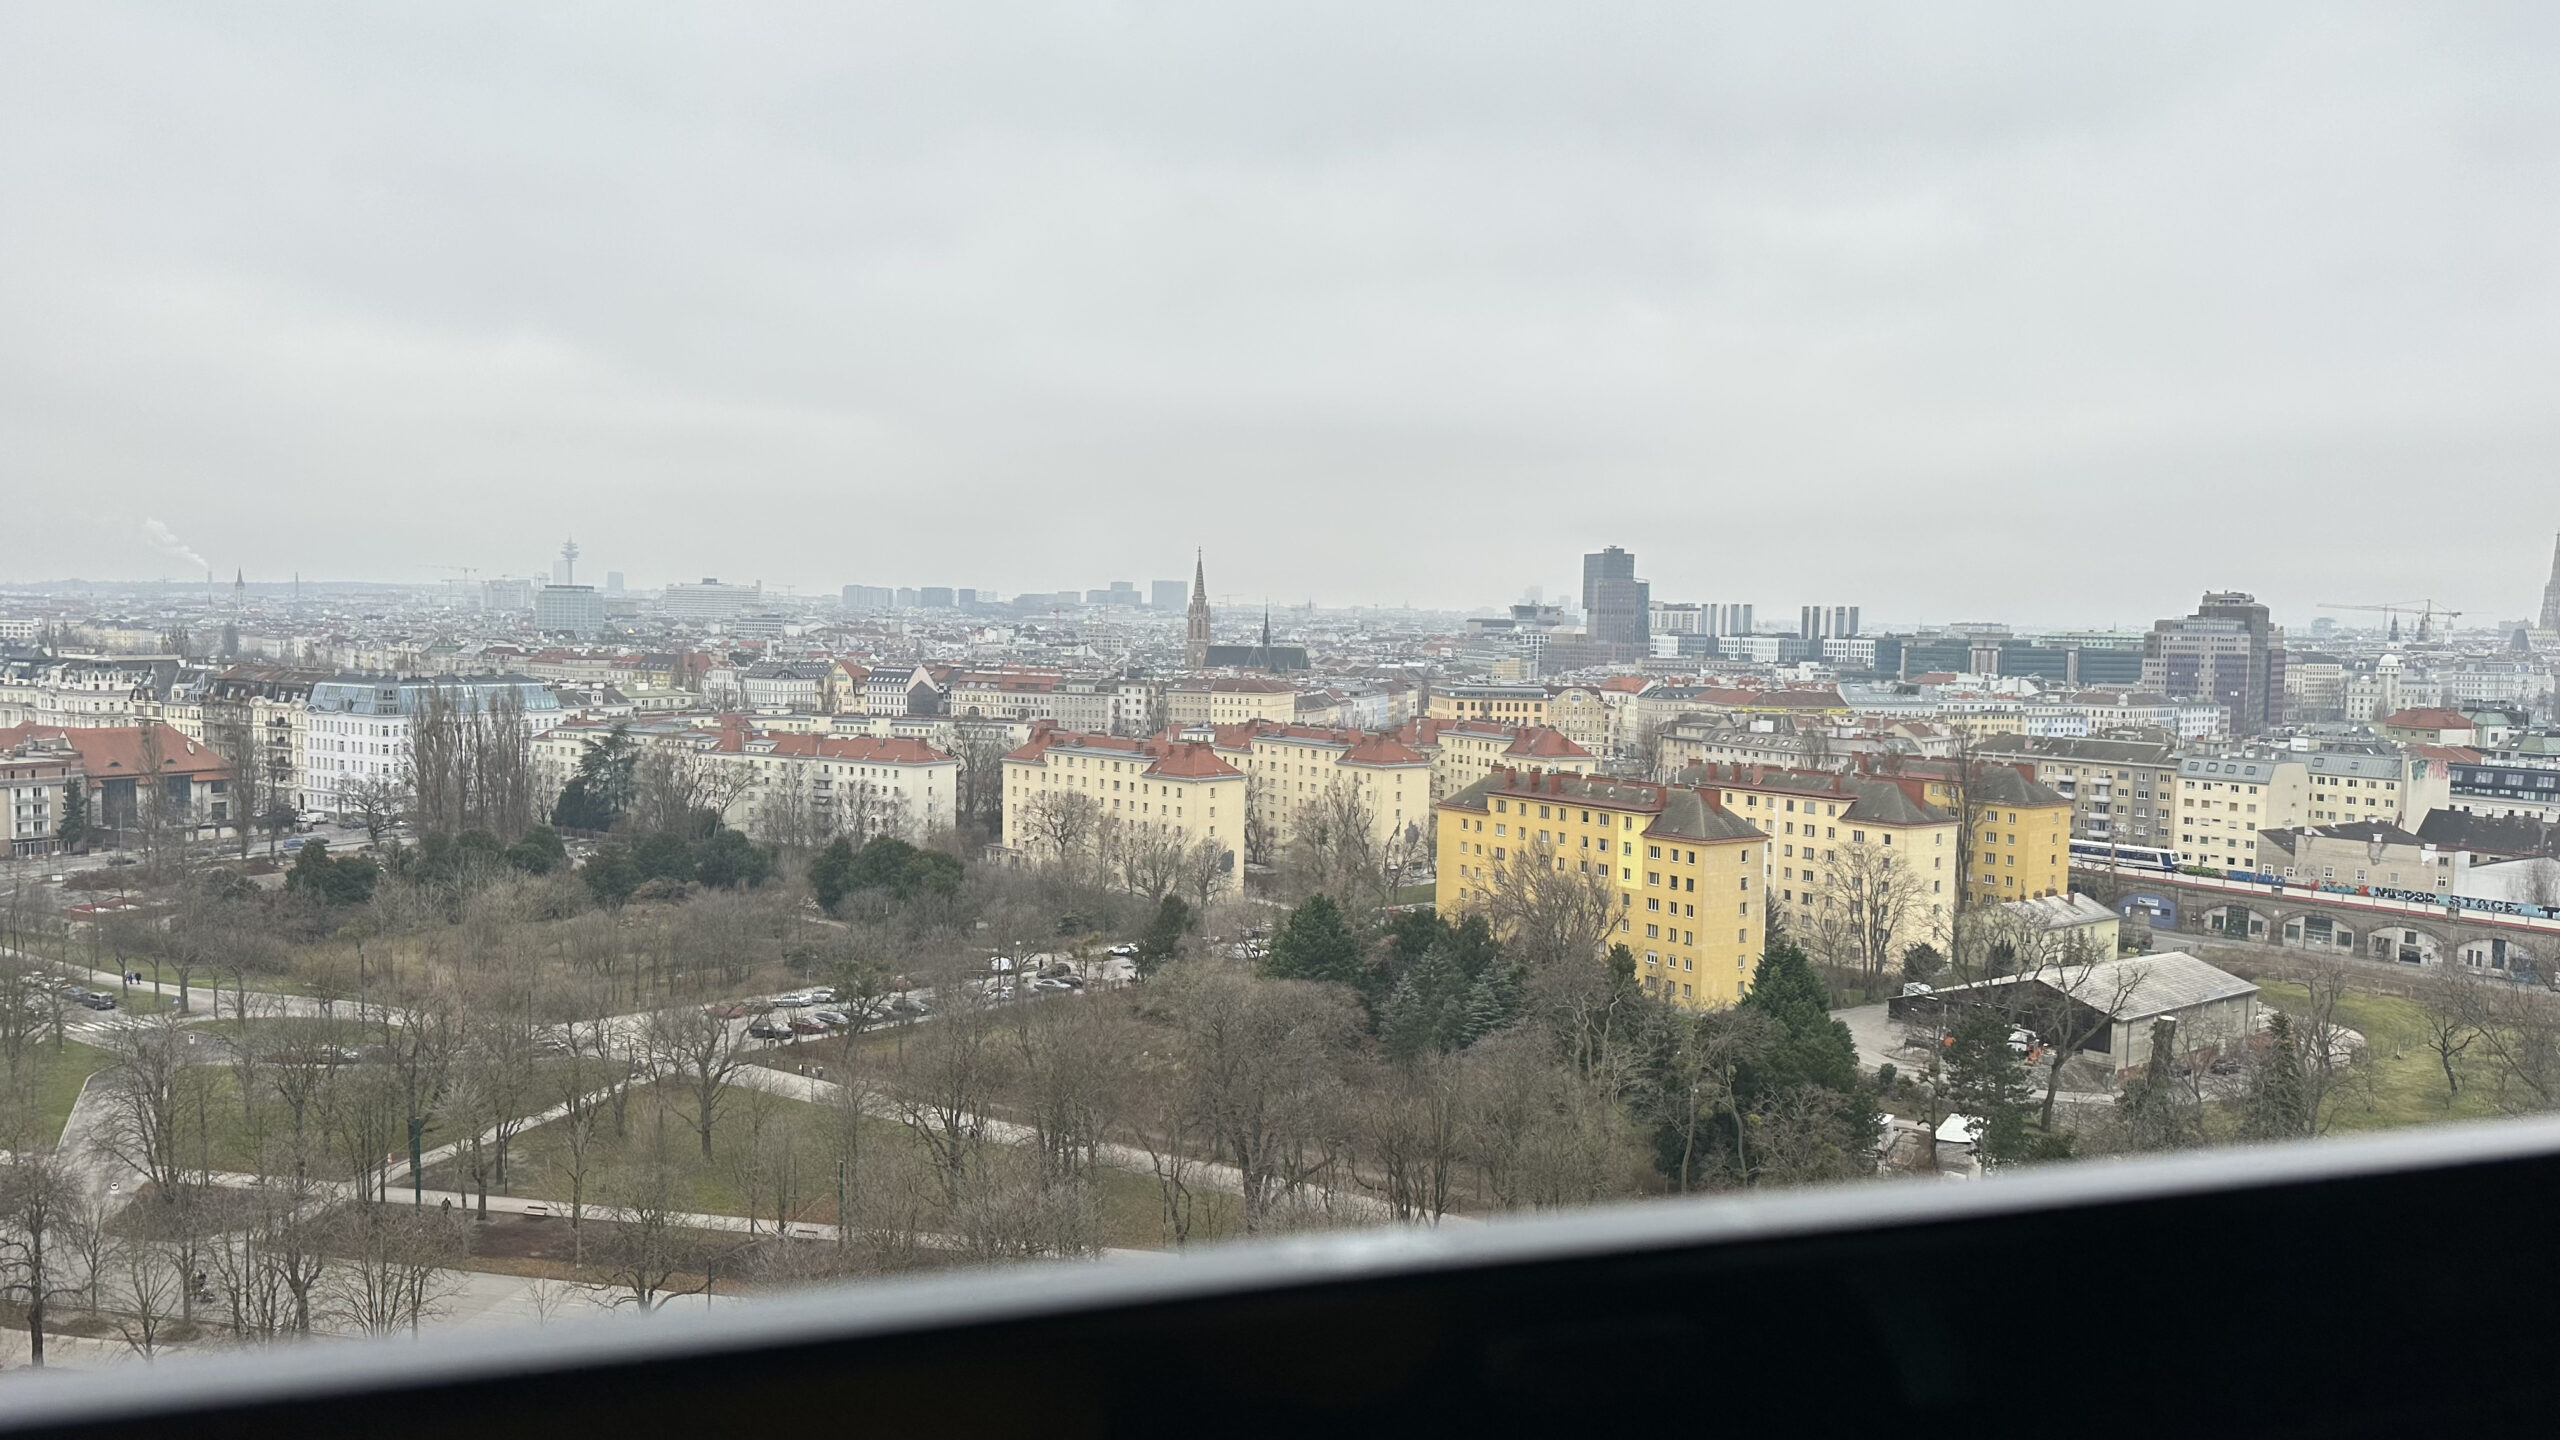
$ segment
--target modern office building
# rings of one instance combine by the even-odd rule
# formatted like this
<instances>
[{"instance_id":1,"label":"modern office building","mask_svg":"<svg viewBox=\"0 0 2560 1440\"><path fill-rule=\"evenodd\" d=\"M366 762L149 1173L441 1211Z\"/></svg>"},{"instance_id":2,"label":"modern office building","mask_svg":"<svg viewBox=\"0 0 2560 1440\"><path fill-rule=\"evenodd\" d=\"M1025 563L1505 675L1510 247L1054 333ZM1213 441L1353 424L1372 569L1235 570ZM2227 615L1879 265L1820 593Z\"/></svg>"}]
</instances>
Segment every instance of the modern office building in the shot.
<instances>
[{"instance_id":1,"label":"modern office building","mask_svg":"<svg viewBox=\"0 0 2560 1440\"><path fill-rule=\"evenodd\" d=\"M1635 556L1618 546L1584 556L1582 600L1587 632L1593 643L1623 648L1627 658L1640 658L1648 648L1650 629L1650 584L1635 577Z\"/></svg>"},{"instance_id":2,"label":"modern office building","mask_svg":"<svg viewBox=\"0 0 2560 1440\"><path fill-rule=\"evenodd\" d=\"M2282 628L2271 625L2268 608L2243 592L2207 593L2194 616L2159 620L2144 641L2142 687L2175 698L2205 700L2228 708L2233 735L2255 735L2285 722L2285 652Z\"/></svg>"},{"instance_id":3,"label":"modern office building","mask_svg":"<svg viewBox=\"0 0 2560 1440\"><path fill-rule=\"evenodd\" d=\"M590 585L557 584L544 587L535 594L535 622L537 628L547 633L567 634L581 639L592 638L601 631L604 620L604 598Z\"/></svg>"},{"instance_id":4,"label":"modern office building","mask_svg":"<svg viewBox=\"0 0 2560 1440\"><path fill-rule=\"evenodd\" d=\"M683 583L668 585L664 597L664 610L669 619L700 622L725 621L762 605L761 582L743 585L722 583L714 578L707 577L697 584Z\"/></svg>"},{"instance_id":5,"label":"modern office building","mask_svg":"<svg viewBox=\"0 0 2560 1440\"><path fill-rule=\"evenodd\" d=\"M1860 608L1853 606L1831 606L1808 605L1801 608L1798 638L1810 641L1856 637L1860 628Z\"/></svg>"}]
</instances>

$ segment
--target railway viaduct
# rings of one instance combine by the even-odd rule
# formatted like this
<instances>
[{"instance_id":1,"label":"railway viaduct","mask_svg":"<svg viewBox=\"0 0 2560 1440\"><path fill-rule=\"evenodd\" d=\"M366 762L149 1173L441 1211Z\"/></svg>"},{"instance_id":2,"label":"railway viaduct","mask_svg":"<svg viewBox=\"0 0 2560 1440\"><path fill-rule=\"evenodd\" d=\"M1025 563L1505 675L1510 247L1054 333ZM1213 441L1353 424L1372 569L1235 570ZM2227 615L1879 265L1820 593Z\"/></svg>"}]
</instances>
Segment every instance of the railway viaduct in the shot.
<instances>
[{"instance_id":1,"label":"railway viaduct","mask_svg":"<svg viewBox=\"0 0 2560 1440\"><path fill-rule=\"evenodd\" d=\"M2459 963L2487 973L2532 973L2548 978L2560 972L2560 920L2494 915L2442 906L2322 892L2311 887L2073 866L2074 887L2112 905L2132 928L2148 927L2156 937L2176 933L2225 938L2423 966Z\"/></svg>"}]
</instances>

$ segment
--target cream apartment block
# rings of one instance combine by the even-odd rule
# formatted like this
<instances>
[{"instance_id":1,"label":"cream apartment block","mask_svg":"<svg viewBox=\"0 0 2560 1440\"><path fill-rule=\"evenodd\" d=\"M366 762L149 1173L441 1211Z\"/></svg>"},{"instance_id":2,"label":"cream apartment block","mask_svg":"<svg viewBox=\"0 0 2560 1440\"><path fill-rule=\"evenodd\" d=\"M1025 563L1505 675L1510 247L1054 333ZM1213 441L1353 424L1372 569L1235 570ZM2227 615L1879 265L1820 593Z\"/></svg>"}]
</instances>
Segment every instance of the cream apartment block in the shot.
<instances>
[{"instance_id":1,"label":"cream apartment block","mask_svg":"<svg viewBox=\"0 0 2560 1440\"><path fill-rule=\"evenodd\" d=\"M1331 816L1365 816L1369 843L1376 853L1419 857L1427 840L1435 791L1431 758L1394 733L1258 724L1216 728L1214 745L1221 758L1246 776L1248 816L1257 861L1275 860Z\"/></svg>"},{"instance_id":2,"label":"cream apartment block","mask_svg":"<svg viewBox=\"0 0 2560 1440\"><path fill-rule=\"evenodd\" d=\"M2176 848L2182 864L2222 869L2280 869L2285 860L2274 852L2262 854L2257 833L2372 820L2412 828L2445 803L2447 784L2442 778L2412 778L2406 758L2400 755L2312 753L2279 757L2185 757L2179 763Z\"/></svg>"},{"instance_id":3,"label":"cream apartment block","mask_svg":"<svg viewBox=\"0 0 2560 1440\"><path fill-rule=\"evenodd\" d=\"M1252 676L1234 676L1180 681L1166 688L1165 704L1168 723L1175 727L1202 725L1221 726L1258 721L1287 725L1296 719L1297 701L1295 688L1281 680Z\"/></svg>"},{"instance_id":4,"label":"cream apartment block","mask_svg":"<svg viewBox=\"0 0 2560 1440\"><path fill-rule=\"evenodd\" d=\"M1044 725L1004 759L1004 847L1015 855L1038 861L1053 860L1059 831L1047 828L1069 797L1088 797L1093 828L1106 818L1121 827L1187 846L1208 842L1240 857L1223 875L1221 886L1231 889L1241 883L1249 781L1208 743L1157 737L1125 737L1062 730Z\"/></svg>"},{"instance_id":5,"label":"cream apartment block","mask_svg":"<svg viewBox=\"0 0 2560 1440\"><path fill-rule=\"evenodd\" d=\"M587 718L558 725L533 741L533 768L545 795L555 796L574 774L588 746L608 738L618 726L643 750L676 751L714 776L704 788L723 801L722 821L760 840L797 842L845 835L863 839L886 834L917 842L955 825L958 761L916 737L822 734L759 730L735 723L715 728L672 717L620 722Z\"/></svg>"},{"instance_id":6,"label":"cream apartment block","mask_svg":"<svg viewBox=\"0 0 2560 1440\"><path fill-rule=\"evenodd\" d=\"M1851 929L1869 915L1899 914L1887 950L1896 961L1914 943L1944 945L1952 920L1958 877L1958 826L1954 815L1919 798L1925 784L1837 772L1728 763L1695 765L1677 772L1674 783L1695 788L1768 837L1761 869L1769 902L1819 948L1826 934ZM1890 887L1900 903L1876 902L1862 910L1857 896Z\"/></svg>"}]
</instances>

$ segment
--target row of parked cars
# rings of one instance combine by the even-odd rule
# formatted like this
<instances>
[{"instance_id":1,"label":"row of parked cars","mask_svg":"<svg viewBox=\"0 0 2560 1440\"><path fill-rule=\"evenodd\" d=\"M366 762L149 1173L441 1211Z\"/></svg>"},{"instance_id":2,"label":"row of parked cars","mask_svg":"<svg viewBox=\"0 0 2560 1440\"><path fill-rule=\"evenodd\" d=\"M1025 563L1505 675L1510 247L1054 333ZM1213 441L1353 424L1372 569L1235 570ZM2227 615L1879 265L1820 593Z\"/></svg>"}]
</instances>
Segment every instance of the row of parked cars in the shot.
<instances>
[{"instance_id":1,"label":"row of parked cars","mask_svg":"<svg viewBox=\"0 0 2560 1440\"><path fill-rule=\"evenodd\" d=\"M930 1003L906 993L852 1002L833 987L820 987L778 995L766 1002L728 1002L707 1007L712 1014L731 1019L753 1017L747 1033L758 1039L785 1039L849 1028L858 1017L868 1023L916 1018L931 1013Z\"/></svg>"},{"instance_id":2,"label":"row of parked cars","mask_svg":"<svg viewBox=\"0 0 2560 1440\"><path fill-rule=\"evenodd\" d=\"M59 987L59 993L65 1000L94 1011L114 1011L117 1007L117 1000L112 994L87 988L74 983L66 983Z\"/></svg>"}]
</instances>

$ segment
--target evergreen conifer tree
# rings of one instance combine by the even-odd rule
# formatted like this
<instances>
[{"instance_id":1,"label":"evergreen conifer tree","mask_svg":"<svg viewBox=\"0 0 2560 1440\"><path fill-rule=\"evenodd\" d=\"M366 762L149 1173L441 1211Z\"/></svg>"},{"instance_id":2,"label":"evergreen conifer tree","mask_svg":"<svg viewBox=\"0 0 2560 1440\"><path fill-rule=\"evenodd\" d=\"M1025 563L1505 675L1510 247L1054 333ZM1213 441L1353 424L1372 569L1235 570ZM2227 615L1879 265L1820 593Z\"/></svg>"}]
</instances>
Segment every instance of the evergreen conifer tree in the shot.
<instances>
[{"instance_id":1,"label":"evergreen conifer tree","mask_svg":"<svg viewBox=\"0 0 2560 1440\"><path fill-rule=\"evenodd\" d=\"M1978 1150L1987 1163L2005 1163L2025 1158L2030 1148L2025 1126L2032 1096L2023 1060L2010 1045L2012 1026L2007 1016L1988 1008L1975 1008L1964 1015L1955 1028L1946 1055L1950 1105L1980 1123Z\"/></svg>"},{"instance_id":2,"label":"evergreen conifer tree","mask_svg":"<svg viewBox=\"0 0 2560 1440\"><path fill-rule=\"evenodd\" d=\"M1261 968L1269 977L1357 984L1362 977L1361 948L1331 897L1318 892L1299 905L1280 929Z\"/></svg>"},{"instance_id":3,"label":"evergreen conifer tree","mask_svg":"<svg viewBox=\"0 0 2560 1440\"><path fill-rule=\"evenodd\" d=\"M2310 1133L2312 1120L2303 1057L2289 1017L2279 1010L2271 1017L2267 1047L2254 1068L2244 1103L2240 1134L2243 1139L2268 1140L2296 1138Z\"/></svg>"}]
</instances>

